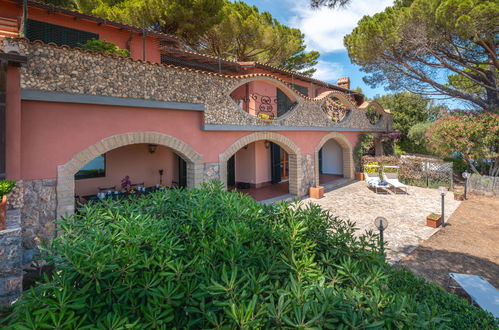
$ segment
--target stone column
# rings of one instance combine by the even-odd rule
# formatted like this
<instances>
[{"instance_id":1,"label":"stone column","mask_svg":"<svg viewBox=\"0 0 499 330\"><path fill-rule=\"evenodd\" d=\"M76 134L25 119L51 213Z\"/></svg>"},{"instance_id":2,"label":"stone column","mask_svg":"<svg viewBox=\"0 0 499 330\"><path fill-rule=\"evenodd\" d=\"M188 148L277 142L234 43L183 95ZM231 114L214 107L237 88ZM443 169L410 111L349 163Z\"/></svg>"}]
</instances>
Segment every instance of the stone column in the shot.
<instances>
[{"instance_id":1,"label":"stone column","mask_svg":"<svg viewBox=\"0 0 499 330\"><path fill-rule=\"evenodd\" d=\"M0 309L5 306L9 305L19 298L22 292L22 278L23 274L22 267L22 256L23 258L21 231L21 214L20 209L7 210L7 228L0 232Z\"/></svg>"},{"instance_id":2,"label":"stone column","mask_svg":"<svg viewBox=\"0 0 499 330\"><path fill-rule=\"evenodd\" d=\"M301 187L300 196L308 195L309 188L315 185L316 178L315 177L315 167L314 162L315 156L314 152L309 154L302 154L301 161L301 173L299 179L301 182Z\"/></svg>"},{"instance_id":3,"label":"stone column","mask_svg":"<svg viewBox=\"0 0 499 330\"><path fill-rule=\"evenodd\" d=\"M219 164L218 162L215 162L211 163L204 163L204 176L203 180L204 182L208 182L213 180L217 180L220 181L220 171Z\"/></svg>"},{"instance_id":4,"label":"stone column","mask_svg":"<svg viewBox=\"0 0 499 330\"><path fill-rule=\"evenodd\" d=\"M384 154L383 145L381 136L376 136L374 137L375 149L375 156L383 156Z\"/></svg>"},{"instance_id":5,"label":"stone column","mask_svg":"<svg viewBox=\"0 0 499 330\"><path fill-rule=\"evenodd\" d=\"M23 264L29 263L32 259L37 250L37 246L43 241L47 243L55 236L55 225L57 201L56 196L56 179L42 179L38 180L24 180L24 205L21 211L22 232L23 258Z\"/></svg>"}]
</instances>

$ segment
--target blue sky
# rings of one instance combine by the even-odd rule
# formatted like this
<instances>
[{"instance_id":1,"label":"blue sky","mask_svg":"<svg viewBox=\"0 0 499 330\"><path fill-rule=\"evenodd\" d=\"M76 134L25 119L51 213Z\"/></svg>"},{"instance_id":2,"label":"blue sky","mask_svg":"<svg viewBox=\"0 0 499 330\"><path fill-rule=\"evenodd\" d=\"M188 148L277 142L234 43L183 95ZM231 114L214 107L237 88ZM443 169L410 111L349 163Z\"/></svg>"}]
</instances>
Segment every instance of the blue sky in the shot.
<instances>
[{"instance_id":1,"label":"blue sky","mask_svg":"<svg viewBox=\"0 0 499 330\"><path fill-rule=\"evenodd\" d=\"M317 67L317 71L314 76L315 78L336 84L338 77L350 76L351 88L361 87L367 97L371 98L378 95L389 93L381 87L373 89L366 85L362 80L363 75L358 66L352 65L343 44L343 38L346 34L350 33L364 15L370 15L382 11L388 6L393 5L393 0L353 0L347 8L335 9L322 8L318 9L311 9L308 0L244 0L247 4L255 5L262 11L268 11L283 24L300 29L305 35L307 50L318 50L321 54Z\"/></svg>"}]
</instances>

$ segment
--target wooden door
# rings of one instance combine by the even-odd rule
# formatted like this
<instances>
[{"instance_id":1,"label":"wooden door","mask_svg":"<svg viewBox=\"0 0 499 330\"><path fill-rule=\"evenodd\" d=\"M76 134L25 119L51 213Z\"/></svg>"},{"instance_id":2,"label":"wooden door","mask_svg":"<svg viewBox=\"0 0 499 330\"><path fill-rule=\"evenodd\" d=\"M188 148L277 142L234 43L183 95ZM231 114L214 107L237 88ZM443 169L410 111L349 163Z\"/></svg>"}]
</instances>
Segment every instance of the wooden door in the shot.
<instances>
[{"instance_id":1,"label":"wooden door","mask_svg":"<svg viewBox=\"0 0 499 330\"><path fill-rule=\"evenodd\" d=\"M281 181L281 177L282 173L281 168L282 164L281 163L281 150L280 146L272 142L270 143L271 147L271 155L270 159L271 173L271 183L274 184L278 183Z\"/></svg>"},{"instance_id":2,"label":"wooden door","mask_svg":"<svg viewBox=\"0 0 499 330\"><path fill-rule=\"evenodd\" d=\"M178 156L177 155L178 159L179 179L179 186L182 187L186 187L187 185L187 166L186 162L182 157Z\"/></svg>"},{"instance_id":3,"label":"wooden door","mask_svg":"<svg viewBox=\"0 0 499 330\"><path fill-rule=\"evenodd\" d=\"M233 155L227 162L227 185L228 187L232 187L235 186L235 155Z\"/></svg>"},{"instance_id":4,"label":"wooden door","mask_svg":"<svg viewBox=\"0 0 499 330\"><path fill-rule=\"evenodd\" d=\"M281 180L284 179L288 179L289 177L289 158L287 152L281 148L281 158L280 162L281 166Z\"/></svg>"}]
</instances>

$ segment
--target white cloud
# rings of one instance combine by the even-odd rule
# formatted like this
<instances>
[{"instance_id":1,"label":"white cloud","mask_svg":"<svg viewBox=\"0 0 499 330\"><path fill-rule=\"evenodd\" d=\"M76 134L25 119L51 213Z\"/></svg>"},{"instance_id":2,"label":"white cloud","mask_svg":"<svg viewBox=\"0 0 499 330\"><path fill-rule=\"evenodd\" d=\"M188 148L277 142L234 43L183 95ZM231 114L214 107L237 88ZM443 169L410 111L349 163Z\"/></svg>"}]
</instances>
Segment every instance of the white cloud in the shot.
<instances>
[{"instance_id":1,"label":"white cloud","mask_svg":"<svg viewBox=\"0 0 499 330\"><path fill-rule=\"evenodd\" d=\"M319 60L317 65L314 67L318 70L313 74L313 78L333 83L336 83L337 79L345 74L343 67L340 63Z\"/></svg>"},{"instance_id":2,"label":"white cloud","mask_svg":"<svg viewBox=\"0 0 499 330\"><path fill-rule=\"evenodd\" d=\"M343 37L351 32L357 26L357 22L365 15L372 15L375 13L383 11L386 7L393 4L393 0L353 0L350 5L345 8L335 9L324 8L316 9L310 8L308 0L290 1L294 15L288 23L293 27L299 28L305 35L305 39L308 49L317 50L322 53L344 50L343 41Z\"/></svg>"}]
</instances>

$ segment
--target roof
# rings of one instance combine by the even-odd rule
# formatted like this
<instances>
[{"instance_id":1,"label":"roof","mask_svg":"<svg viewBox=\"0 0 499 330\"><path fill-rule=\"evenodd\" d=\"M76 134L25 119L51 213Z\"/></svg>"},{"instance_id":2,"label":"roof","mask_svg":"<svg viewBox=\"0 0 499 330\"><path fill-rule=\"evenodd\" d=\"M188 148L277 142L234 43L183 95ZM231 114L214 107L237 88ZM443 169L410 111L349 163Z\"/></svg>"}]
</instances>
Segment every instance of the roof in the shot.
<instances>
[{"instance_id":1,"label":"roof","mask_svg":"<svg viewBox=\"0 0 499 330\"><path fill-rule=\"evenodd\" d=\"M4 52L4 51L0 49L0 61L4 60L10 63L16 64L17 65L25 63L27 63L27 56L19 54L16 52Z\"/></svg>"},{"instance_id":2,"label":"roof","mask_svg":"<svg viewBox=\"0 0 499 330\"><path fill-rule=\"evenodd\" d=\"M123 29L140 33L143 33L144 29L142 28L130 25L115 21L104 19L99 17L86 14L73 10L38 1L32 0L28 0L28 6L44 9L52 12L56 12L82 19L93 21L97 23L102 24L113 26L117 28ZM146 34L156 37L160 39L168 40L177 42L182 44L182 40L174 36L157 31L150 30L146 30ZM9 0L11 1L20 2L15 0Z\"/></svg>"},{"instance_id":3,"label":"roof","mask_svg":"<svg viewBox=\"0 0 499 330\"><path fill-rule=\"evenodd\" d=\"M352 94L362 96L359 92L343 88L337 85L329 83L295 72L276 67L271 65L258 62L240 62L228 60L213 56L202 54L196 52L178 49L165 46L162 48L162 52L172 54L196 61L227 65L241 69L251 67L260 68L285 75L298 78L305 81L331 89L340 91L351 95ZM34 0L27 0L29 6L48 10L49 11L56 12L82 19L93 21L102 24L110 25L122 29L133 31L139 33L143 33L144 29L142 28L86 14L73 10ZM173 41L177 43L183 44L183 41L177 37L157 31L147 30L145 34L165 40ZM12 1L19 2L19 0L9 0Z\"/></svg>"},{"instance_id":4,"label":"roof","mask_svg":"<svg viewBox=\"0 0 499 330\"><path fill-rule=\"evenodd\" d=\"M319 80L299 73L276 67L271 65L253 61L251 62L241 62L223 59L219 57L199 53L191 51L177 49L170 47L164 47L160 50L164 53L172 54L177 56L196 61L212 63L221 65L222 72L223 70L222 65L226 65L240 69L252 67L260 68L292 77L294 77L331 89L337 90L349 94L355 94L362 95L361 93L340 87L336 85Z\"/></svg>"}]
</instances>

